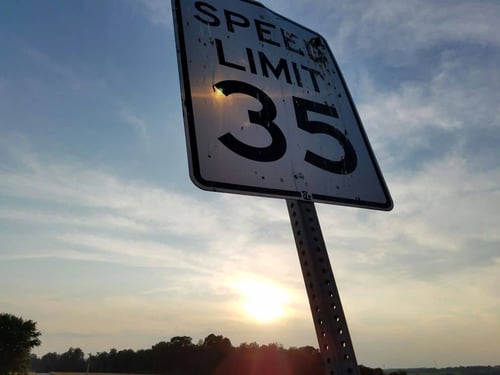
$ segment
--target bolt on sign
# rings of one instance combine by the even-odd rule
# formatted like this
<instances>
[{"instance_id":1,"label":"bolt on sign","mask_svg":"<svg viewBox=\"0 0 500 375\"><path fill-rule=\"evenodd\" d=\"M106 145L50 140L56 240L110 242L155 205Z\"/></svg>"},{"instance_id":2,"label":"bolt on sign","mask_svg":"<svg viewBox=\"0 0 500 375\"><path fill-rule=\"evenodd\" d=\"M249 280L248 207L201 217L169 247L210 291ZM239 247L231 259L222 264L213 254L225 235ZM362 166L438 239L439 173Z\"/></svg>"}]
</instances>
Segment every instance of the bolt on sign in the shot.
<instances>
[{"instance_id":1,"label":"bolt on sign","mask_svg":"<svg viewBox=\"0 0 500 375\"><path fill-rule=\"evenodd\" d=\"M322 36L268 9L258 2L249 0L172 0L190 171L191 180L199 187L206 190L304 200L384 210L392 209L392 200L352 99L333 54Z\"/></svg>"}]
</instances>

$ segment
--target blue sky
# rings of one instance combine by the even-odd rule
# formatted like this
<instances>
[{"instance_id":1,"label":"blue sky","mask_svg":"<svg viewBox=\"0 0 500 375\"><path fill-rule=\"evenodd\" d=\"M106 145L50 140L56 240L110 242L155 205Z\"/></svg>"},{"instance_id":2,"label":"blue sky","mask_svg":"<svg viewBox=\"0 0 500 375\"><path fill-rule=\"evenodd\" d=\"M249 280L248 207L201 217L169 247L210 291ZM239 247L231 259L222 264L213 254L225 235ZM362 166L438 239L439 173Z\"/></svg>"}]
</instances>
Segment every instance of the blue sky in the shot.
<instances>
[{"instance_id":1,"label":"blue sky","mask_svg":"<svg viewBox=\"0 0 500 375\"><path fill-rule=\"evenodd\" d=\"M35 320L44 336L36 353L63 352L71 346L93 353L114 348L145 348L176 335L189 335L196 341L213 332L229 337L235 346L242 342L278 342L286 346L317 345L285 204L283 200L204 192L195 187L189 179L171 10L169 1L0 1L0 310ZM395 367L497 364L500 350L500 243L499 220L500 64L499 3L495 1L268 1L264 5L322 34L327 39L348 84L395 203L394 211L383 212L319 204L317 208L359 363L375 367ZM245 309L246 290L263 286L281 296L283 313L278 320L265 323L252 318Z\"/></svg>"}]
</instances>

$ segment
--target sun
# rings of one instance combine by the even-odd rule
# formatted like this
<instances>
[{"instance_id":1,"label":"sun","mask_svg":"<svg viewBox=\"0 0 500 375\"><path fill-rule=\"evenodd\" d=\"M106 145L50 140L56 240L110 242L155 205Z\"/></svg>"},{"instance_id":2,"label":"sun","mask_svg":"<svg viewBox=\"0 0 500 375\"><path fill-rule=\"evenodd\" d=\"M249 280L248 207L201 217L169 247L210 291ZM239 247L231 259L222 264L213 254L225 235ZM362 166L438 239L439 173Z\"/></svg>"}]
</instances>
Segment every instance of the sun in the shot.
<instances>
[{"instance_id":1,"label":"sun","mask_svg":"<svg viewBox=\"0 0 500 375\"><path fill-rule=\"evenodd\" d=\"M238 289L242 295L242 306L246 315L256 321L263 323L267 323L275 321L282 317L285 313L285 307L287 299L287 295L285 291L272 284L272 283L261 280L253 279L247 279L238 283Z\"/></svg>"}]
</instances>

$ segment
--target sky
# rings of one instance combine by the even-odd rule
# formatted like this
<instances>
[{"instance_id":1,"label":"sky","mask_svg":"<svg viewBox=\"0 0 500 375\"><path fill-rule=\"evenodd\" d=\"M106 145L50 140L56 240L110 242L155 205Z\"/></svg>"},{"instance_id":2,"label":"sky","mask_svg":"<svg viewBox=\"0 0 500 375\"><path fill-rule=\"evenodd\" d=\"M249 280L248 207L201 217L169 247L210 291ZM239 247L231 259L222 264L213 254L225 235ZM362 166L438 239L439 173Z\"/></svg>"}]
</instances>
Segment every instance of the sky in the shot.
<instances>
[{"instance_id":1,"label":"sky","mask_svg":"<svg viewBox=\"0 0 500 375\"><path fill-rule=\"evenodd\" d=\"M36 321L42 335L42 345L33 351L38 355L79 346L86 354L125 348L144 349L177 335L188 335L196 342L211 333L227 336L235 347L243 342L280 343L287 347L318 346L285 202L280 199L201 191L190 182L171 7L169 1L112 0L36 1L0 1L0 310ZM394 201L394 210L387 212L324 204L315 204L359 363L372 367L433 367L500 364L500 152L500 35L498 31L499 1L400 1L264 0L263 5L325 36L345 78ZM274 317L258 304L274 308Z\"/></svg>"}]
</instances>

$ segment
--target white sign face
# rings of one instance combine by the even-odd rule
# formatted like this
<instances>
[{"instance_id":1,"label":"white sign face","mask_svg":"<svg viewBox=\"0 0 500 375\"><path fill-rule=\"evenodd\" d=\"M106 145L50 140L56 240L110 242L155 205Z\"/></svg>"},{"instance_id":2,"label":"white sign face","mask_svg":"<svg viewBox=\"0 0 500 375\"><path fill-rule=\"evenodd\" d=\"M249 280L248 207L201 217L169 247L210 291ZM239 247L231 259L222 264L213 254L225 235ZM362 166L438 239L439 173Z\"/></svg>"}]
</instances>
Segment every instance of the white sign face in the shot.
<instances>
[{"instance_id":1,"label":"white sign face","mask_svg":"<svg viewBox=\"0 0 500 375\"><path fill-rule=\"evenodd\" d=\"M269 10L257 2L249 0L172 0L180 69L181 85L191 178L196 185L206 190L296 199L385 210L392 209L392 201L352 100L336 62L325 40L318 34Z\"/></svg>"}]
</instances>

